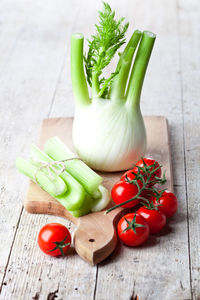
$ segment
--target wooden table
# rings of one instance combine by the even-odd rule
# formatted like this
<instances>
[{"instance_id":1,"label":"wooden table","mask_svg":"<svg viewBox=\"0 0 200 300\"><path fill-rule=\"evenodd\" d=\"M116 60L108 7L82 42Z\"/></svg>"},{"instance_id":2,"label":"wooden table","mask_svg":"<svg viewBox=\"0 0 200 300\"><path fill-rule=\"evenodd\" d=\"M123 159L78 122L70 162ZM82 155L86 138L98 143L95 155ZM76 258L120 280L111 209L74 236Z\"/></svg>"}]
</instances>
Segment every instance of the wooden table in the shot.
<instances>
[{"instance_id":1,"label":"wooden table","mask_svg":"<svg viewBox=\"0 0 200 300\"><path fill-rule=\"evenodd\" d=\"M74 231L74 227L67 221L57 217L42 215L30 215L23 210L23 201L27 184L27 179L18 174L15 168L15 159L17 155L28 156L31 142L36 141L42 119L49 117L73 116L74 106L70 76L70 37L72 32L81 31L87 38L91 34L96 17L96 10L102 7L101 1L59 0L0 0L0 145L0 225L0 272L1 290L0 299L6 300L13 299L49 299L79 299L84 300L136 299L136 295L142 300L177 300L200 299L200 208L199 204L200 120L200 28L199 23L200 1L196 0L138 0L108 1L120 16L126 16L130 23L129 37L133 28L148 29L157 33L157 39L145 82L142 98L142 112L146 115L163 115L168 118L172 153L175 192L179 200L179 212L170 222L164 233L150 239L147 246L134 249L127 248L119 244L115 252L104 262L96 266L91 266L82 260L72 249L67 258L54 259L43 255L38 248L36 240L39 229L45 224L52 221L62 222Z\"/></svg>"}]
</instances>

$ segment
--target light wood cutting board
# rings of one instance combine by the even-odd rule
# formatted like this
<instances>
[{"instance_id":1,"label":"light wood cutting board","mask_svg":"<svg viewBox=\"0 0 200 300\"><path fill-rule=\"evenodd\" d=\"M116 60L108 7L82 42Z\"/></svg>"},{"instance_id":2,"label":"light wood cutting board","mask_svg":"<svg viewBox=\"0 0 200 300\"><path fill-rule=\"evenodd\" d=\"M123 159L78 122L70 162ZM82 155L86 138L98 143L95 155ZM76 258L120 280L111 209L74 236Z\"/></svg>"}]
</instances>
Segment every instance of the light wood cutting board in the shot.
<instances>
[{"instance_id":1,"label":"light wood cutting board","mask_svg":"<svg viewBox=\"0 0 200 300\"><path fill-rule=\"evenodd\" d=\"M73 217L63 206L34 183L30 181L24 205L27 212L31 213L50 214L67 218L77 225L77 229L74 235L74 243L77 253L85 260L92 264L96 264L100 262L113 252L117 243L117 238L114 226L115 221L123 214L124 210L123 208L119 208L105 215L103 211L95 213L91 213L85 216L78 218ZM173 191L173 183L171 165L167 120L164 117L156 116L145 117L145 124L147 132L147 151L146 156L150 156L158 160L166 171L167 183L167 187ZM46 140L53 136L57 135L61 139L73 150L71 133L73 118L54 118L52 119L45 119L43 122L38 145L42 150ZM104 179L104 184L110 191L114 183L118 181L122 173L118 172L114 173L99 173Z\"/></svg>"}]
</instances>

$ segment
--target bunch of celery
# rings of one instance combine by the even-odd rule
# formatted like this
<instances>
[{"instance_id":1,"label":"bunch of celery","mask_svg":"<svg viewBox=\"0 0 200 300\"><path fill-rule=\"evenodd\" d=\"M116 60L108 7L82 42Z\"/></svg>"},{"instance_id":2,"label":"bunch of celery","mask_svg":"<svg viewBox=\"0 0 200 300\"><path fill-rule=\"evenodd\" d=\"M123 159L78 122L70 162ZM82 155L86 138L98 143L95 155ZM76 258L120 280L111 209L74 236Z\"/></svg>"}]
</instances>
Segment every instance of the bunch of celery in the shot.
<instances>
[{"instance_id":1,"label":"bunch of celery","mask_svg":"<svg viewBox=\"0 0 200 300\"><path fill-rule=\"evenodd\" d=\"M116 19L115 12L111 10L109 4L104 3L103 11L99 13L99 22L95 27L96 31L88 42L89 49L87 54L83 55L83 48L84 38L81 33L76 33L72 35L71 42L71 72L73 91L76 105L74 122L73 127L73 143L78 154L88 165L94 169L104 171L118 171L131 168L145 153L146 145L146 134L143 120L140 109L140 97L144 78L156 36L152 32L146 31L142 32L138 30L134 32L123 52L119 53L119 60L115 70L106 78L103 71L107 67L118 50L125 42L125 34L129 24L127 23L123 24L124 18ZM88 84L91 88L91 95L89 95ZM137 49L135 58L133 57Z\"/></svg>"},{"instance_id":2,"label":"bunch of celery","mask_svg":"<svg viewBox=\"0 0 200 300\"><path fill-rule=\"evenodd\" d=\"M75 156L58 137L53 137L46 142L44 149L45 152L41 151L37 146L32 145L31 152L31 158L27 161L21 158L17 158L16 165L19 171L30 178L33 181L40 185L40 187L50 194L54 198L62 204L74 217L79 217L88 213L91 211L98 211L104 209L108 204L110 200L110 195L107 189L102 184L102 177L97 174L92 170L82 161L77 159L73 159ZM62 165L58 163L52 164L55 161L62 161L67 160L64 163L66 168L62 171ZM50 167L50 172L47 170L48 162ZM45 167L41 167L45 165Z\"/></svg>"}]
</instances>

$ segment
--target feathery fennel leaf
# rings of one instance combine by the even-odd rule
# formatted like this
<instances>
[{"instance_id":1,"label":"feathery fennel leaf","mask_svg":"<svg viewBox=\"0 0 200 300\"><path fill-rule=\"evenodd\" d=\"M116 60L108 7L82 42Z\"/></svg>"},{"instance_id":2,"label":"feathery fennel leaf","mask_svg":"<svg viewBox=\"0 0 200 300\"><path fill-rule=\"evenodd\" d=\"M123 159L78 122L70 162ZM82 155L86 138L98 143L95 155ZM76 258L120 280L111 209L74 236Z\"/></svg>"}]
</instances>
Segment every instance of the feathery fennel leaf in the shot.
<instances>
[{"instance_id":1,"label":"feathery fennel leaf","mask_svg":"<svg viewBox=\"0 0 200 300\"><path fill-rule=\"evenodd\" d=\"M99 11L99 24L95 25L96 29L96 34L92 36L91 40L88 40L89 48L87 55L84 56L86 74L88 83L92 87L95 80L96 82L94 85L98 86L97 94L102 97L106 97L112 80L118 72L112 73L108 79L104 78L99 79L99 77L102 73L103 70L110 62L119 48L125 43L125 34L128 28L129 23L122 24L125 18L121 18L118 20L115 19L115 12L111 10L110 4L103 2L104 6L103 11Z\"/></svg>"}]
</instances>

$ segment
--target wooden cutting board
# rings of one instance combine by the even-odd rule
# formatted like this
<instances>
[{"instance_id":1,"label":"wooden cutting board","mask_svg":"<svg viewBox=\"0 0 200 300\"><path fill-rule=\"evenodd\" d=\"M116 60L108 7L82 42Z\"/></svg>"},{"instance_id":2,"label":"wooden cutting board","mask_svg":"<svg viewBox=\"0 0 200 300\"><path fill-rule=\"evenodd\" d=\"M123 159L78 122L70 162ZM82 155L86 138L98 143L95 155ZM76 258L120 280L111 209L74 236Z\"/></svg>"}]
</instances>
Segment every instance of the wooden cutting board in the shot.
<instances>
[{"instance_id":1,"label":"wooden cutting board","mask_svg":"<svg viewBox=\"0 0 200 300\"><path fill-rule=\"evenodd\" d=\"M66 218L72 221L78 227L74 235L74 245L76 250L80 257L92 264L96 264L100 262L110 255L115 248L117 243L117 238L114 226L115 222L124 212L124 208L119 208L105 215L103 211L95 213L91 213L85 216L78 218L73 217L63 206L34 183L30 181L24 205L27 212L31 213L50 214ZM167 187L171 190L173 190L173 183L171 165L171 160L169 144L167 121L164 117L156 116L145 117L145 124L147 132L147 151L146 156L150 156L158 160L166 171L167 183ZM72 139L71 135L73 118L53 118L43 120L38 146L42 149L46 140L53 136L57 135L61 139L73 150ZM99 173L104 179L104 184L110 191L114 183L118 181L122 173L118 172L113 173Z\"/></svg>"}]
</instances>

